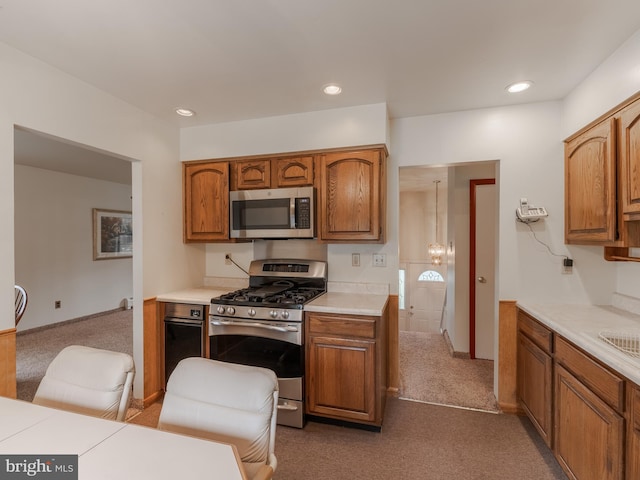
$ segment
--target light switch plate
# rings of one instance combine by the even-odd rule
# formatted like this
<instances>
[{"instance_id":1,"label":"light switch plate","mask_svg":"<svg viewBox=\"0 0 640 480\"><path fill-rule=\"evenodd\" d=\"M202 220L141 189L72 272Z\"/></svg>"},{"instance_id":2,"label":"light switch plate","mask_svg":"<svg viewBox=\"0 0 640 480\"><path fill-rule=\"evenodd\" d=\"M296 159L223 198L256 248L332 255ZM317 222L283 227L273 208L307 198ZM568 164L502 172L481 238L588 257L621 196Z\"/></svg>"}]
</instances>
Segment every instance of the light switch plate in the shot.
<instances>
[{"instance_id":1,"label":"light switch plate","mask_svg":"<svg viewBox=\"0 0 640 480\"><path fill-rule=\"evenodd\" d=\"M352 253L352 266L357 267L361 266L360 265L360 254L358 253Z\"/></svg>"}]
</instances>

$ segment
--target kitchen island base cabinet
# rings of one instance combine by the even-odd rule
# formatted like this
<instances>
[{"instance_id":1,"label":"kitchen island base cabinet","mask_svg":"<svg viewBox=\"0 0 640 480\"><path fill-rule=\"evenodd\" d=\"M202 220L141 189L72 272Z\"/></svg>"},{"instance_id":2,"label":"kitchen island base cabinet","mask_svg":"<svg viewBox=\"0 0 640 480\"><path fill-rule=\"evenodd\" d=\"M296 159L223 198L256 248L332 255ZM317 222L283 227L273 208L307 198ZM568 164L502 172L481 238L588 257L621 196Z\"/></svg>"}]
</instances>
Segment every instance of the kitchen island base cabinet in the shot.
<instances>
[{"instance_id":1,"label":"kitchen island base cabinet","mask_svg":"<svg viewBox=\"0 0 640 480\"><path fill-rule=\"evenodd\" d=\"M624 419L566 370L561 366L556 366L555 380L556 406L555 455L563 468L570 478L580 480L624 480L623 458L624 431Z\"/></svg>"},{"instance_id":2,"label":"kitchen island base cabinet","mask_svg":"<svg viewBox=\"0 0 640 480\"><path fill-rule=\"evenodd\" d=\"M348 315L308 312L305 317L306 333L306 413L312 417L322 417L335 420L377 427L381 427L386 397L386 324L387 308L381 317L371 316Z\"/></svg>"}]
</instances>

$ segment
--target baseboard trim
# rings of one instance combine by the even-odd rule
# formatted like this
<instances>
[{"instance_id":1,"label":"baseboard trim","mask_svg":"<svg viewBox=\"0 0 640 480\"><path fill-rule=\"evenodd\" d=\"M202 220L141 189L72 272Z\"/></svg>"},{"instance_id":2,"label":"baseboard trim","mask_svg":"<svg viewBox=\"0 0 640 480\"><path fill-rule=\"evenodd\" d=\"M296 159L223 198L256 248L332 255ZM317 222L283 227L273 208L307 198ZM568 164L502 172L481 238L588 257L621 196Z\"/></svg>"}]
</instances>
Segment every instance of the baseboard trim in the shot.
<instances>
[{"instance_id":1,"label":"baseboard trim","mask_svg":"<svg viewBox=\"0 0 640 480\"><path fill-rule=\"evenodd\" d=\"M466 359L470 359L470 354L467 352L461 352L455 351L455 350L448 334L448 330L444 330L442 334L443 335L450 355L454 358Z\"/></svg>"},{"instance_id":2,"label":"baseboard trim","mask_svg":"<svg viewBox=\"0 0 640 480\"><path fill-rule=\"evenodd\" d=\"M159 400L164 397L164 392L162 391L157 391L147 397L142 401L143 403L143 408L146 408L155 403Z\"/></svg>"},{"instance_id":3,"label":"baseboard trim","mask_svg":"<svg viewBox=\"0 0 640 480\"><path fill-rule=\"evenodd\" d=\"M96 313L63 321L41 326L19 331L17 332L17 336L44 331L56 327L79 322L101 316L106 315L120 311L125 310L125 307L118 307L118 308L106 311Z\"/></svg>"},{"instance_id":4,"label":"baseboard trim","mask_svg":"<svg viewBox=\"0 0 640 480\"><path fill-rule=\"evenodd\" d=\"M506 414L525 415L525 411L518 405L503 403L499 403L499 407L502 411L502 412Z\"/></svg>"}]
</instances>

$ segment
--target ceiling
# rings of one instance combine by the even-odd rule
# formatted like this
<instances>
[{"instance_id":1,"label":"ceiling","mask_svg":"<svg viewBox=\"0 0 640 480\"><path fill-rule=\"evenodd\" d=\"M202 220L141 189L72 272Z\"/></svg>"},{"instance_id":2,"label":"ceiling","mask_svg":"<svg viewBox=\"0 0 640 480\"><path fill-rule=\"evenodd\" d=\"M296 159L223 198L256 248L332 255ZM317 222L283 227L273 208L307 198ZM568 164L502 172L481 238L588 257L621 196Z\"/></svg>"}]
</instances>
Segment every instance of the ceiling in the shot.
<instances>
[{"instance_id":1,"label":"ceiling","mask_svg":"<svg viewBox=\"0 0 640 480\"><path fill-rule=\"evenodd\" d=\"M57 138L19 128L14 128L14 162L19 164L107 181L131 185L131 165L129 161L117 158L110 154L74 144Z\"/></svg>"},{"instance_id":2,"label":"ceiling","mask_svg":"<svg viewBox=\"0 0 640 480\"><path fill-rule=\"evenodd\" d=\"M386 102L391 118L431 114L514 104L562 99L640 27L640 3L636 0L385 0L17 0L0 0L0 41L52 65L147 112L183 127ZM522 79L534 81L534 87L519 95L507 94L504 86ZM331 97L322 94L322 86L333 81L342 86L343 94ZM196 110L194 118L180 118L173 111L178 105Z\"/></svg>"}]
</instances>

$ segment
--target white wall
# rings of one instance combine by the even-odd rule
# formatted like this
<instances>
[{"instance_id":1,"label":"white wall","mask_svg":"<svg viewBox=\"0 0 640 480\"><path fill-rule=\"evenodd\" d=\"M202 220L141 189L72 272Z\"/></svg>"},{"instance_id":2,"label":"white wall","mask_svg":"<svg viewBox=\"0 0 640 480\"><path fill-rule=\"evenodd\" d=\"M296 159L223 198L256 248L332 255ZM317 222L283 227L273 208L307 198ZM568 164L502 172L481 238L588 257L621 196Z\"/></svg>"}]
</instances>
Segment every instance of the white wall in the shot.
<instances>
[{"instance_id":1,"label":"white wall","mask_svg":"<svg viewBox=\"0 0 640 480\"><path fill-rule=\"evenodd\" d=\"M142 298L200 282L204 271L204 248L182 245L182 217L181 170L179 160L179 132L177 126L166 124L132 106L8 46L0 43L0 171L0 219L9 231L0 238L0 316L0 330L13 329L14 239L14 158L13 136L16 125L97 148L135 161L132 167L133 183L134 253L133 264L134 278L133 293L135 298L134 319L134 358L138 368L135 383L135 396L142 395L143 372L142 365Z\"/></svg>"},{"instance_id":2,"label":"white wall","mask_svg":"<svg viewBox=\"0 0 640 480\"><path fill-rule=\"evenodd\" d=\"M636 93L640 90L640 29L622 45L579 85L563 100L561 135L564 139Z\"/></svg>"},{"instance_id":3,"label":"white wall","mask_svg":"<svg viewBox=\"0 0 640 480\"><path fill-rule=\"evenodd\" d=\"M278 153L385 143L387 139L387 116L386 103L281 116L187 128L181 129L180 160L196 160L262 154Z\"/></svg>"},{"instance_id":4,"label":"white wall","mask_svg":"<svg viewBox=\"0 0 640 480\"><path fill-rule=\"evenodd\" d=\"M388 143L388 117L385 103L355 107L315 112L188 128L181 130L181 160L190 160L300 151ZM337 282L357 282L390 284L391 289L397 293L397 228L392 227L397 221L393 214L397 211L397 193L391 189L394 194L388 196L388 208L391 213L388 231L388 242L384 245L328 245L329 280ZM234 266L225 265L224 254L229 253L245 267L254 257L253 244L207 244L206 276L247 278L245 274ZM387 267L375 269L372 264L372 253L387 253ZM389 159L387 164L392 174L387 176L388 184L397 184L397 168L393 167L393 160ZM361 253L361 267L351 267L351 253Z\"/></svg>"},{"instance_id":5,"label":"white wall","mask_svg":"<svg viewBox=\"0 0 640 480\"><path fill-rule=\"evenodd\" d=\"M19 331L118 308L122 305L122 300L133 294L133 275L131 258L93 261L92 208L131 211L131 186L20 165L15 165L15 260L16 282L26 288L29 294L28 308L19 326ZM61 308L54 309L55 300L61 300Z\"/></svg>"},{"instance_id":6,"label":"white wall","mask_svg":"<svg viewBox=\"0 0 640 480\"><path fill-rule=\"evenodd\" d=\"M392 122L393 155L400 166L455 164L488 160L499 160L498 184L500 193L498 298L547 302L582 303L609 303L615 282L615 266L602 261L602 248L592 247L568 247L564 245L564 197L563 148L560 125L562 105L558 102L543 103L398 119ZM551 216L534 226L538 238L548 244L556 254L568 254L575 260L574 273L566 276L561 273L562 258L553 256L535 240L527 228L515 221L515 209L522 196L528 197L532 204L546 206Z\"/></svg>"}]
</instances>

